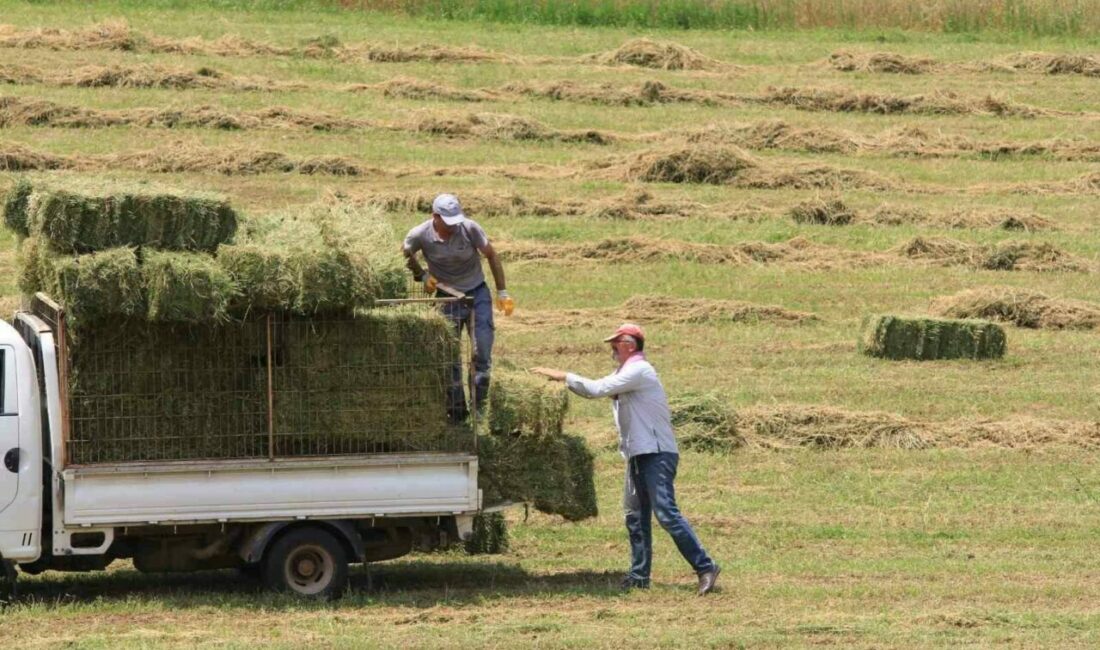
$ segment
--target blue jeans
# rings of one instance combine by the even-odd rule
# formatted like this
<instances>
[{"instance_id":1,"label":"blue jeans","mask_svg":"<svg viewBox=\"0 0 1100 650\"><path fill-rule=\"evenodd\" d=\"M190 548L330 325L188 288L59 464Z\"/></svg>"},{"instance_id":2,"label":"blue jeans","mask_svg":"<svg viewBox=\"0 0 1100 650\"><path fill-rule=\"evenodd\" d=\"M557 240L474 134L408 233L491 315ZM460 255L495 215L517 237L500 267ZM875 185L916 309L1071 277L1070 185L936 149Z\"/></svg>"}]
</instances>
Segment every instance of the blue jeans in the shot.
<instances>
[{"instance_id":1,"label":"blue jeans","mask_svg":"<svg viewBox=\"0 0 1100 650\"><path fill-rule=\"evenodd\" d=\"M672 538L681 554L698 574L714 568L714 563L701 544L690 525L680 511L675 500L674 485L679 455L674 453L662 452L635 456L629 459L624 494L625 521L630 542L632 559L629 577L641 581L649 581L652 559L652 539L651 518L654 513L659 523Z\"/></svg>"},{"instance_id":2,"label":"blue jeans","mask_svg":"<svg viewBox=\"0 0 1100 650\"><path fill-rule=\"evenodd\" d=\"M491 292L485 282L464 293L473 299L472 309L474 313L475 325L473 336L475 344L474 366L475 402L480 412L487 397L490 383L491 359L495 328L493 317L493 308ZM448 402L448 409L451 419L456 422L464 420L468 414L464 388L464 376L463 367L460 361L453 367L452 380ZM461 338L463 328L468 326L471 307L463 302L453 302L443 305L443 312L453 323L457 333ZM447 297L446 293L437 293L437 297Z\"/></svg>"}]
</instances>

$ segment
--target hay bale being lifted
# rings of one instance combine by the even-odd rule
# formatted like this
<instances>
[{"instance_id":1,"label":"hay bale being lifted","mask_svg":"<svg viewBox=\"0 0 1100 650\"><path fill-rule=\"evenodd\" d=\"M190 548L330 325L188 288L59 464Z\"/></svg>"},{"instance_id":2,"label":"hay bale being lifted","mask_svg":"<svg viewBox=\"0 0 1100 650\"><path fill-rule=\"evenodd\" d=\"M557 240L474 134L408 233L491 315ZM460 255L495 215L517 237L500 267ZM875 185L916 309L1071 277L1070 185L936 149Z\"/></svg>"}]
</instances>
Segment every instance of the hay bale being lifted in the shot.
<instances>
[{"instance_id":1,"label":"hay bale being lifted","mask_svg":"<svg viewBox=\"0 0 1100 650\"><path fill-rule=\"evenodd\" d=\"M236 232L238 216L223 198L212 194L188 192L147 184L85 181L75 178L45 180L23 179L13 188L5 202L5 222L23 236L38 235L59 253L78 254L122 246L145 246L159 249L213 252L219 244L231 239Z\"/></svg>"},{"instance_id":2,"label":"hay bale being lifted","mask_svg":"<svg viewBox=\"0 0 1100 650\"><path fill-rule=\"evenodd\" d=\"M860 351L870 356L896 360L975 359L991 359L1003 357L1006 349L1006 339L1004 329L1000 326L985 320L961 320L920 317L905 317L889 315L874 315L864 320L859 343Z\"/></svg>"},{"instance_id":3,"label":"hay bale being lifted","mask_svg":"<svg viewBox=\"0 0 1100 650\"><path fill-rule=\"evenodd\" d=\"M551 383L540 377L532 376L520 371L495 369L492 376L492 385L489 396L489 426L491 431L498 434L556 435L561 433L568 406L568 392L563 384Z\"/></svg>"}]
</instances>

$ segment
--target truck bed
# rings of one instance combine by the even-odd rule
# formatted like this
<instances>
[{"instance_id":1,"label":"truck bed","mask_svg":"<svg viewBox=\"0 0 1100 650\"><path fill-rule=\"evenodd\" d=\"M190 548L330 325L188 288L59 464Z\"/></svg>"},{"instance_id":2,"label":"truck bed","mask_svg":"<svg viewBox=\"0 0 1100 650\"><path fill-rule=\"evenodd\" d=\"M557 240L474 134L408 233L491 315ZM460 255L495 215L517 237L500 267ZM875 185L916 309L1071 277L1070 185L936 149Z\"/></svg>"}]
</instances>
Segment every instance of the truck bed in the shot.
<instances>
[{"instance_id":1,"label":"truck bed","mask_svg":"<svg viewBox=\"0 0 1100 650\"><path fill-rule=\"evenodd\" d=\"M70 527L233 522L290 519L352 518L411 515L451 515L478 510L477 456L462 454L425 454L271 460L252 460L72 467L62 470L64 522Z\"/></svg>"}]
</instances>

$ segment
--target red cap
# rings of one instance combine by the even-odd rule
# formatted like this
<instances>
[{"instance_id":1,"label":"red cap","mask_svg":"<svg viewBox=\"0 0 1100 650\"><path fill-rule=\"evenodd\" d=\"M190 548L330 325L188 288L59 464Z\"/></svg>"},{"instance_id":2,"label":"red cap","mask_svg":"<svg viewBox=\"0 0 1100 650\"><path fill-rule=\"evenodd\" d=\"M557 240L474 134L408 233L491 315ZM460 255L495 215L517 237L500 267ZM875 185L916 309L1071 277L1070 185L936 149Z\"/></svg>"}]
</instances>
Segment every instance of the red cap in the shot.
<instances>
[{"instance_id":1,"label":"red cap","mask_svg":"<svg viewBox=\"0 0 1100 650\"><path fill-rule=\"evenodd\" d=\"M641 327L632 323L624 323L610 336L604 339L604 342L610 342L615 340L622 336L630 336L640 341L643 341L645 337Z\"/></svg>"}]
</instances>

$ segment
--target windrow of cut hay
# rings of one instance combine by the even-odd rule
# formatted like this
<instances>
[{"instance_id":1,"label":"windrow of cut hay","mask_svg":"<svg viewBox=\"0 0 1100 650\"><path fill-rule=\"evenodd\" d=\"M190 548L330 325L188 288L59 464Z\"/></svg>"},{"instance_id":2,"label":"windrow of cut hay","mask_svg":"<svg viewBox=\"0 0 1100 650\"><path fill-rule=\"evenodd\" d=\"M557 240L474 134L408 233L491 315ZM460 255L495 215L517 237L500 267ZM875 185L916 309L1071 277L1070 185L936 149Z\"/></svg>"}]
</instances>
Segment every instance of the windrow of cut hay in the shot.
<instances>
[{"instance_id":1,"label":"windrow of cut hay","mask_svg":"<svg viewBox=\"0 0 1100 650\"><path fill-rule=\"evenodd\" d=\"M474 137L488 139L530 141L552 141L606 145L612 143L615 137L605 132L593 129L585 130L562 130L551 128L536 120L518 115L491 113L472 113L461 117L444 117L436 115L423 115L415 118L407 128L416 132L453 137Z\"/></svg>"},{"instance_id":2,"label":"windrow of cut hay","mask_svg":"<svg viewBox=\"0 0 1100 650\"><path fill-rule=\"evenodd\" d=\"M814 449L881 448L917 449L938 448L1000 448L1032 450L1050 446L1076 447L1091 450L1100 449L1100 422L1042 419L1027 417L1015 417L1004 419L965 419L942 421L925 421L877 411L853 411L822 405L758 405L735 408L729 397L716 393L691 393L674 398L671 403L672 415L681 446L705 452L722 453L743 447L773 449L809 448Z\"/></svg>"},{"instance_id":3,"label":"windrow of cut hay","mask_svg":"<svg viewBox=\"0 0 1100 650\"><path fill-rule=\"evenodd\" d=\"M479 453L482 470L478 476L487 503L528 501L541 511L560 515L572 522L597 515L593 457L582 437L562 433L568 404L565 386L515 370L494 369L489 397L489 433L479 438Z\"/></svg>"},{"instance_id":4,"label":"windrow of cut hay","mask_svg":"<svg viewBox=\"0 0 1100 650\"><path fill-rule=\"evenodd\" d=\"M110 110L101 110L31 98L13 97L0 97L0 127L29 126L60 128L99 128L123 126L136 126L144 128L210 128L222 130L279 129L304 129L314 131L329 131L372 128L375 124L368 121L341 117L321 112L301 111L277 106L251 111L232 111L210 105L182 108L141 108Z\"/></svg>"},{"instance_id":5,"label":"windrow of cut hay","mask_svg":"<svg viewBox=\"0 0 1100 650\"><path fill-rule=\"evenodd\" d=\"M782 243L748 242L731 245L709 244L658 239L637 236L571 244L554 244L514 241L500 247L501 255L510 260L561 262L596 261L607 263L645 263L675 261L730 265L781 264L811 269L860 268L885 263L890 257L881 254L835 248L819 244L797 237Z\"/></svg>"},{"instance_id":6,"label":"windrow of cut hay","mask_svg":"<svg viewBox=\"0 0 1100 650\"><path fill-rule=\"evenodd\" d=\"M1053 231L1059 229L1053 221L1037 213L1005 209L957 209L945 212L928 212L921 208L883 204L869 214L854 210L839 197L825 198L818 197L803 201L789 208L786 214L795 223L804 224L838 226L854 224L867 224L879 226L926 225L944 228L967 229L995 229L1026 232Z\"/></svg>"},{"instance_id":7,"label":"windrow of cut hay","mask_svg":"<svg viewBox=\"0 0 1100 650\"><path fill-rule=\"evenodd\" d=\"M719 123L679 132L675 131L647 134L643 139L659 141L682 138L692 143L714 145L732 145L755 150L770 149L856 155L891 156L905 158L955 158L970 157L995 160L1018 157L1048 157L1070 161L1100 161L1100 144L1086 138L1057 138L1033 141L986 141L973 139L960 135L934 132L911 125L869 134L818 126L800 127L779 119L770 119L752 123Z\"/></svg>"},{"instance_id":8,"label":"windrow of cut hay","mask_svg":"<svg viewBox=\"0 0 1100 650\"><path fill-rule=\"evenodd\" d=\"M592 54L582 57L580 61L605 65L625 65L664 70L719 70L729 67L722 62L707 56L692 48L669 41L659 41L646 38L636 38L628 41L611 51Z\"/></svg>"},{"instance_id":9,"label":"windrow of cut hay","mask_svg":"<svg viewBox=\"0 0 1100 650\"><path fill-rule=\"evenodd\" d=\"M759 160L741 149L731 146L708 146L704 145L655 149L625 157L614 157L597 164L603 173L621 180L641 182L689 183L724 185L758 189L792 189L849 188L858 187L884 189L896 188L898 183L871 172L836 168L830 166L798 164L776 164Z\"/></svg>"},{"instance_id":10,"label":"windrow of cut hay","mask_svg":"<svg viewBox=\"0 0 1100 650\"><path fill-rule=\"evenodd\" d=\"M1100 329L1100 304L1079 300L1053 297L1041 292L1015 287L982 287L965 290L950 296L942 296L932 301L931 308L932 313L951 318L973 318L995 320L1026 328L1047 329Z\"/></svg>"},{"instance_id":11,"label":"windrow of cut hay","mask_svg":"<svg viewBox=\"0 0 1100 650\"><path fill-rule=\"evenodd\" d=\"M1089 272L1092 266L1085 260L1066 252L1048 242L1008 241L990 245L973 244L943 237L916 237L895 249L896 254L906 258L944 266L967 266L975 269L1009 271L1057 272Z\"/></svg>"},{"instance_id":12,"label":"windrow of cut hay","mask_svg":"<svg viewBox=\"0 0 1100 650\"><path fill-rule=\"evenodd\" d=\"M1002 358L1006 350L1006 337L1003 328L989 321L972 319L943 319L886 315L874 315L866 318L862 325L859 340L859 349L865 355L894 360L989 359Z\"/></svg>"},{"instance_id":13,"label":"windrow of cut hay","mask_svg":"<svg viewBox=\"0 0 1100 650\"><path fill-rule=\"evenodd\" d=\"M242 148L227 148L205 147L183 142L165 144L155 149L105 154L76 154L64 156L40 152L19 144L0 143L0 171L73 170L77 171L132 170L153 173L209 172L227 175L249 175L269 173L295 173L307 175L324 174L338 176L356 176L381 172L340 156L330 156L295 158L279 152Z\"/></svg>"},{"instance_id":14,"label":"windrow of cut hay","mask_svg":"<svg viewBox=\"0 0 1100 650\"><path fill-rule=\"evenodd\" d=\"M1063 112L1033 107L987 96L983 98L967 98L952 92L944 91L904 96L891 94L856 92L847 89L780 87L770 89L761 95L741 97L744 101L783 106L809 111L847 112L880 114L963 115L988 115L1029 118L1067 114Z\"/></svg>"},{"instance_id":15,"label":"windrow of cut hay","mask_svg":"<svg viewBox=\"0 0 1100 650\"><path fill-rule=\"evenodd\" d=\"M1021 71L1055 75L1080 75L1094 77L1100 76L1100 57L1093 55L1063 54L1040 52L1021 52L989 61L970 61L954 63L944 63L925 57L914 57L891 52L857 52L839 51L831 54L825 64L839 71L856 72L911 74L976 72L1010 72Z\"/></svg>"},{"instance_id":16,"label":"windrow of cut hay","mask_svg":"<svg viewBox=\"0 0 1100 650\"><path fill-rule=\"evenodd\" d=\"M256 76L247 77L230 75L205 66L194 69L153 65L112 65L108 66L86 65L68 69L45 69L27 66L0 65L0 82L12 84L34 84L61 87L100 88L124 88L187 89L212 89L238 91L278 91L306 89L306 84L300 82L282 81Z\"/></svg>"}]
</instances>

